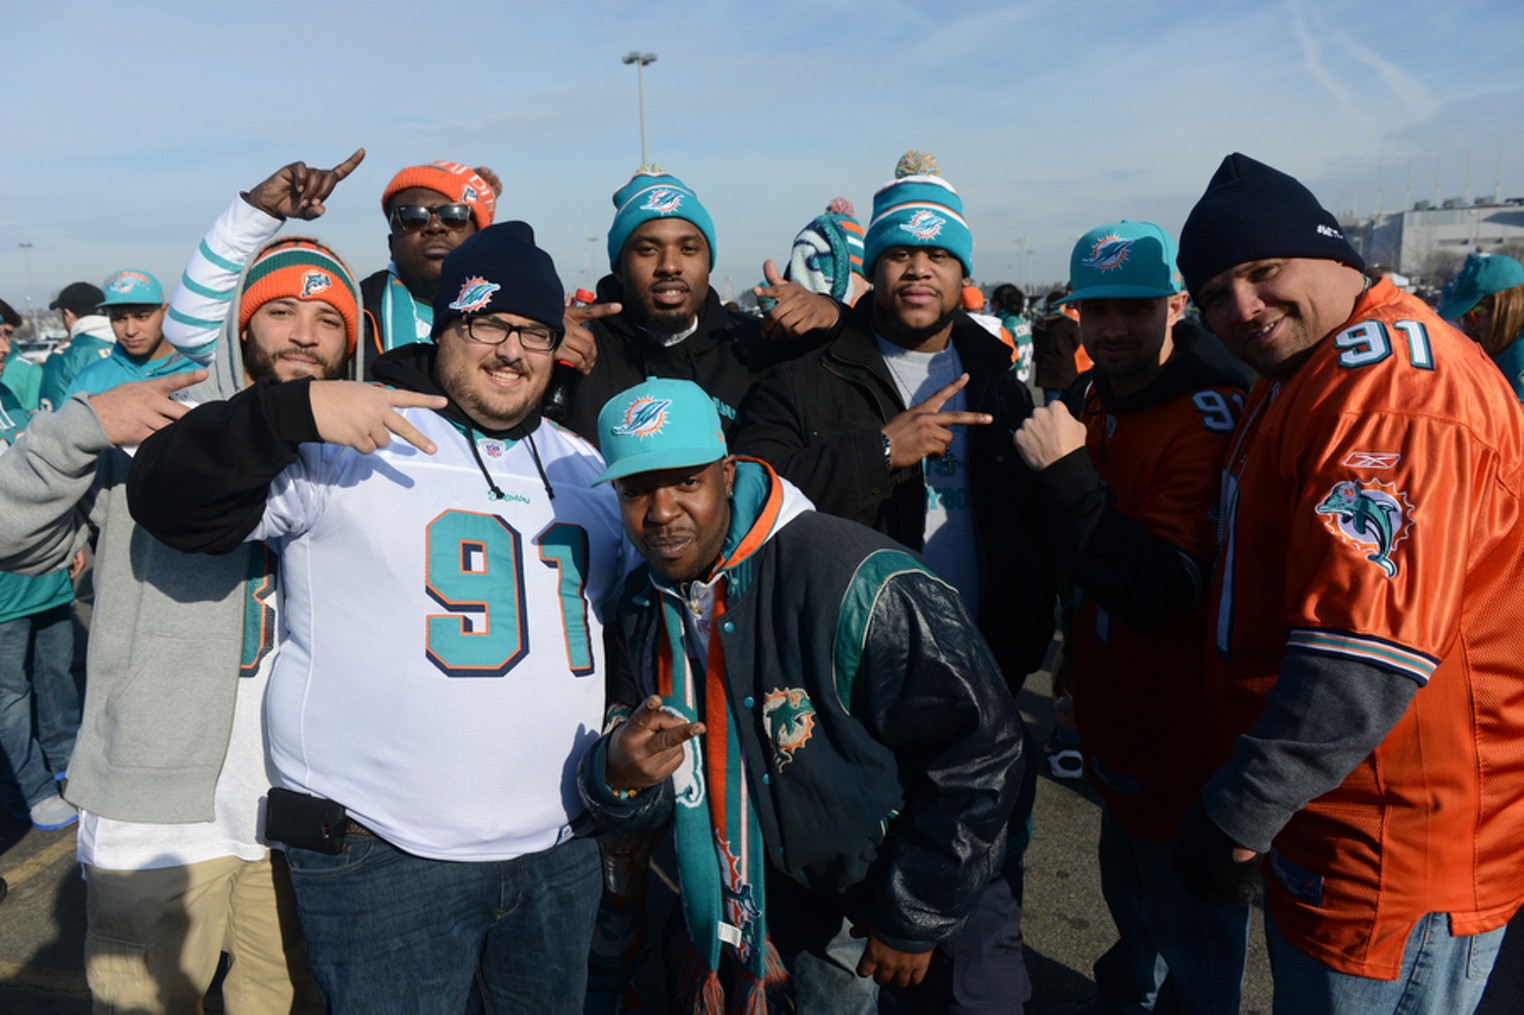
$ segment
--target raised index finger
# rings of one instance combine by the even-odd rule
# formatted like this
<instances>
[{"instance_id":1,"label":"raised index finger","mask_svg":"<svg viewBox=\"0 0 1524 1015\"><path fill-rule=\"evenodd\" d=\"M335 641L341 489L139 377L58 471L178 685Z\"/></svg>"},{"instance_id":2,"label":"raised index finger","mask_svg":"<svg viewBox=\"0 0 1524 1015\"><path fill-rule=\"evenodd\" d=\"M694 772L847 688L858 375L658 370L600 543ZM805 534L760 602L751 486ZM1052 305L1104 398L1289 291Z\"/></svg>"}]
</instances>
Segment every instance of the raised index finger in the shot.
<instances>
[{"instance_id":1,"label":"raised index finger","mask_svg":"<svg viewBox=\"0 0 1524 1015\"><path fill-rule=\"evenodd\" d=\"M166 396L173 392L190 386L205 380L209 374L204 370L199 369L162 376L145 382L146 386L149 390L154 390Z\"/></svg>"},{"instance_id":2,"label":"raised index finger","mask_svg":"<svg viewBox=\"0 0 1524 1015\"><path fill-rule=\"evenodd\" d=\"M934 412L938 412L945 403L968 383L969 375L965 372L952 382L931 395L919 406Z\"/></svg>"},{"instance_id":3,"label":"raised index finger","mask_svg":"<svg viewBox=\"0 0 1524 1015\"><path fill-rule=\"evenodd\" d=\"M411 408L415 407L436 409L443 408L447 405L447 399L443 396L410 391L401 389L379 388L383 395L393 408Z\"/></svg>"},{"instance_id":4,"label":"raised index finger","mask_svg":"<svg viewBox=\"0 0 1524 1015\"><path fill-rule=\"evenodd\" d=\"M622 311L622 304L613 302L568 307L567 315L573 319L581 322L616 315Z\"/></svg>"},{"instance_id":5,"label":"raised index finger","mask_svg":"<svg viewBox=\"0 0 1524 1015\"><path fill-rule=\"evenodd\" d=\"M987 425L994 421L989 414L976 412L962 411L944 411L932 414L932 419L941 426L968 425Z\"/></svg>"},{"instance_id":6,"label":"raised index finger","mask_svg":"<svg viewBox=\"0 0 1524 1015\"><path fill-rule=\"evenodd\" d=\"M339 180L346 178L363 160L365 156L365 149L361 146L349 157L334 167L331 171Z\"/></svg>"}]
</instances>

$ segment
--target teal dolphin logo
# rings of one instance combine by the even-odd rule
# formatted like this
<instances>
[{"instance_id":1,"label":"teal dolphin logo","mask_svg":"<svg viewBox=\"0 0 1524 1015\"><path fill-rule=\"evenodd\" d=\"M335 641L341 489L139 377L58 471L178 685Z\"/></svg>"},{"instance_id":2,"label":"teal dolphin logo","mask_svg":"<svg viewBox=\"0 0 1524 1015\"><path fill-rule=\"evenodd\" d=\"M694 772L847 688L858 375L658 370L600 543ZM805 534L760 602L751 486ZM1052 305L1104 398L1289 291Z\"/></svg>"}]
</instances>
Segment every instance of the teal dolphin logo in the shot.
<instances>
[{"instance_id":1,"label":"teal dolphin logo","mask_svg":"<svg viewBox=\"0 0 1524 1015\"><path fill-rule=\"evenodd\" d=\"M1318 514L1325 516L1325 524L1346 542L1367 553L1365 559L1378 565L1387 578L1394 577L1399 568L1391 556L1398 542L1406 535L1411 507L1403 494L1381 483L1371 482L1364 485L1346 480L1337 483L1316 508Z\"/></svg>"}]
</instances>

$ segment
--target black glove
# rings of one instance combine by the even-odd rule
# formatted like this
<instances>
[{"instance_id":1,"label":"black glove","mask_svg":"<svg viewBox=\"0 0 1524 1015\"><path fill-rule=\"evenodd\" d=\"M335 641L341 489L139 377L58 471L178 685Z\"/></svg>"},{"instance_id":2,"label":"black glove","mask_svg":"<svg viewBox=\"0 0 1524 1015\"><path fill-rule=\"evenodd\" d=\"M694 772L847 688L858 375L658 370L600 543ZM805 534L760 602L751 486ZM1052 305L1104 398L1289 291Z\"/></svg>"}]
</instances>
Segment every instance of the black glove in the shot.
<instances>
[{"instance_id":1,"label":"black glove","mask_svg":"<svg viewBox=\"0 0 1524 1015\"><path fill-rule=\"evenodd\" d=\"M1192 896L1211 905L1228 906L1249 906L1256 898L1259 882L1257 871L1262 854L1240 862L1233 860L1233 850L1238 846L1208 815L1199 799L1183 817L1171 850L1171 858L1175 872Z\"/></svg>"}]
</instances>

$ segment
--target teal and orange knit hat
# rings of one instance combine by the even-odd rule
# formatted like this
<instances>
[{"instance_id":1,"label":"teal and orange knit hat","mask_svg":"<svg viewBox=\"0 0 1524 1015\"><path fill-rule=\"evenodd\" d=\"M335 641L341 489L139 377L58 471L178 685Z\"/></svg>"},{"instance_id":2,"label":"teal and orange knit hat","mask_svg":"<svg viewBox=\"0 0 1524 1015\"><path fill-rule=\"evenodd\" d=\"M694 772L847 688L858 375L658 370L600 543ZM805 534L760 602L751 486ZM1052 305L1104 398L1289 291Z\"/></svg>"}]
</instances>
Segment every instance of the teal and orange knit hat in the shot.
<instances>
[{"instance_id":1,"label":"teal and orange knit hat","mask_svg":"<svg viewBox=\"0 0 1524 1015\"><path fill-rule=\"evenodd\" d=\"M856 219L852 203L843 197L832 199L824 213L807 224L795 238L789 261L783 272L784 279L796 282L812 292L822 293L843 302L850 299L852 274L868 277L864 261L864 229Z\"/></svg>"},{"instance_id":2,"label":"teal and orange knit hat","mask_svg":"<svg viewBox=\"0 0 1524 1015\"><path fill-rule=\"evenodd\" d=\"M239 334L244 337L249 320L262 305L276 298L289 297L305 301L321 301L333 307L345 320L348 354L352 356L358 343L361 299L359 288L348 268L334 252L317 241L306 237L288 237L270 245L260 253L245 274L239 309Z\"/></svg>"},{"instance_id":3,"label":"teal and orange knit hat","mask_svg":"<svg viewBox=\"0 0 1524 1015\"><path fill-rule=\"evenodd\" d=\"M413 188L422 188L440 193L450 201L469 205L477 230L484 229L493 222L497 195L492 186L473 169L462 164L439 160L428 164L404 168L395 175L384 190L381 200L383 213L390 215L389 202L396 193Z\"/></svg>"},{"instance_id":4,"label":"teal and orange knit hat","mask_svg":"<svg viewBox=\"0 0 1524 1015\"><path fill-rule=\"evenodd\" d=\"M874 195L873 211L866 237L865 267L870 277L877 260L885 250L897 246L920 246L946 249L961 261L966 276L972 276L972 235L963 216L963 202L954 188L942 179L935 157L928 153L912 150L901 157L897 165L894 180L880 188Z\"/></svg>"}]
</instances>

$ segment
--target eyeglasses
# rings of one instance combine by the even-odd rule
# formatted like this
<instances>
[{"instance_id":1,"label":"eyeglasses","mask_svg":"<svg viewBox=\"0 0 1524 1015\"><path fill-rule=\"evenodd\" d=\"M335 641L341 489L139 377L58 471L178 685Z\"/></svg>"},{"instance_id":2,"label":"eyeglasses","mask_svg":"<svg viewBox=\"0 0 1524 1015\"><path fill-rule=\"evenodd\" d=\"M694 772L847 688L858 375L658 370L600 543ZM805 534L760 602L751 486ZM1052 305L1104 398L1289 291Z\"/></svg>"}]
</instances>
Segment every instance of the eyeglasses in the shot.
<instances>
[{"instance_id":1,"label":"eyeglasses","mask_svg":"<svg viewBox=\"0 0 1524 1015\"><path fill-rule=\"evenodd\" d=\"M442 226L451 230L461 229L472 221L471 207L463 203L453 203L433 206L417 205L397 205L392 208L389 218L394 232L413 232L427 227L431 217L436 217Z\"/></svg>"},{"instance_id":2,"label":"eyeglasses","mask_svg":"<svg viewBox=\"0 0 1524 1015\"><path fill-rule=\"evenodd\" d=\"M539 325L515 325L490 317L461 318L465 337L473 343L498 347L511 336L516 335L521 346L527 351L545 352L555 349L560 343L562 336L561 332Z\"/></svg>"}]
</instances>

